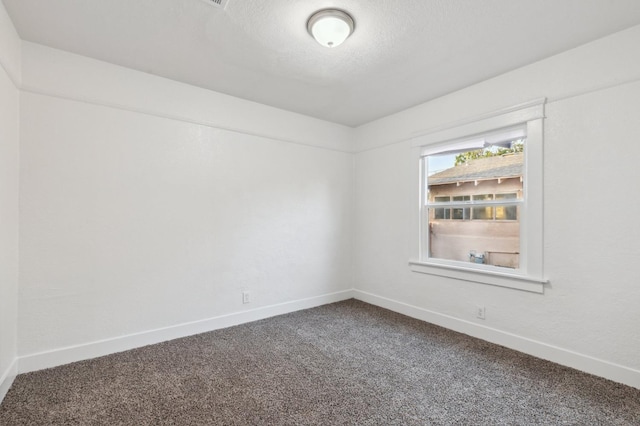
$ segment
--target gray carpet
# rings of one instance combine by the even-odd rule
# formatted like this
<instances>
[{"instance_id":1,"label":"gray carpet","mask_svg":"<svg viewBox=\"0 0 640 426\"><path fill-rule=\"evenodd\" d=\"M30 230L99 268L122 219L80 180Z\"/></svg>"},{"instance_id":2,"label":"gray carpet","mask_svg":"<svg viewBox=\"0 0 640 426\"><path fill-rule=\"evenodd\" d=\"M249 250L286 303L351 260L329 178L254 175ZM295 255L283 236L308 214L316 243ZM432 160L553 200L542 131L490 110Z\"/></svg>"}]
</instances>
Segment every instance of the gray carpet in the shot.
<instances>
[{"instance_id":1,"label":"gray carpet","mask_svg":"<svg viewBox=\"0 0 640 426\"><path fill-rule=\"evenodd\" d=\"M0 408L0 425L421 425L461 424L472 425L640 425L640 390L582 373L357 301L351 300L50 369L18 376Z\"/></svg>"}]
</instances>

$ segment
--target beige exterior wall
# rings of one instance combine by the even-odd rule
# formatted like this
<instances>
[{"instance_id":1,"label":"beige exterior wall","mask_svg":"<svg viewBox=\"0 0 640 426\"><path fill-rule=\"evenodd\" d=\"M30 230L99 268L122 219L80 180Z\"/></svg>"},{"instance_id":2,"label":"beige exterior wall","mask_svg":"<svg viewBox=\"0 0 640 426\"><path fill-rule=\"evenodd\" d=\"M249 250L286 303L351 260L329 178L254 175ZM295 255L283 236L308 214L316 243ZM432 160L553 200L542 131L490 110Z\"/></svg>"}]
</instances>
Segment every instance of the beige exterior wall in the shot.
<instances>
[{"instance_id":1,"label":"beige exterior wall","mask_svg":"<svg viewBox=\"0 0 640 426\"><path fill-rule=\"evenodd\" d=\"M469 220L435 219L433 208L430 212L429 240L430 257L461 261L471 261L470 256L471 251L485 256L484 263L513 268L517 268L519 264L520 236L519 211L517 220L513 221L495 220ZM522 184L519 178L502 179L499 184L497 179L458 184L432 185L429 192L430 201L440 196L450 196L515 193L522 199Z\"/></svg>"}]
</instances>

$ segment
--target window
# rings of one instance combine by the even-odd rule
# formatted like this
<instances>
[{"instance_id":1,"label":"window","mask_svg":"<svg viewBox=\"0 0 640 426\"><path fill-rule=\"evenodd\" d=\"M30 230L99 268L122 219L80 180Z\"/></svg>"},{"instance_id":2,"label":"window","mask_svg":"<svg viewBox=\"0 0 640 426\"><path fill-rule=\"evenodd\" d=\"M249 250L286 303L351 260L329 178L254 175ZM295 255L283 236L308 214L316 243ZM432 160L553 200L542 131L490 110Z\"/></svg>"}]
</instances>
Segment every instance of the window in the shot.
<instances>
[{"instance_id":1,"label":"window","mask_svg":"<svg viewBox=\"0 0 640 426\"><path fill-rule=\"evenodd\" d=\"M445 220L469 220L473 219L478 220L482 218L479 216L486 213L486 219L491 220L517 220L517 207L514 205L506 205L491 207L491 211L474 214L472 218L469 208L439 208L438 205L442 203L449 203L446 205L461 204L468 205L472 196L478 205L477 200L487 199L504 200L514 200L518 199L518 193L510 193L508 194L485 194L478 196L473 196L469 195L465 196L433 196L434 202L430 203L434 209L434 219Z\"/></svg>"},{"instance_id":2,"label":"window","mask_svg":"<svg viewBox=\"0 0 640 426\"><path fill-rule=\"evenodd\" d=\"M523 201L524 162L526 129L520 128L518 132L506 131L498 144L496 134L492 135L493 144L488 144L481 134L483 148L470 150L464 149L460 152L452 152L443 147L444 151L422 156L422 167L425 171L422 186L427 192L422 198L426 201L422 220L428 223L428 234L425 238L429 258L485 264L514 269L519 268L520 238L520 225L517 213Z\"/></svg>"},{"instance_id":3,"label":"window","mask_svg":"<svg viewBox=\"0 0 640 426\"><path fill-rule=\"evenodd\" d=\"M413 271L539 292L543 292L542 247L542 128L544 99L498 112L414 139L413 145L418 161L419 187L416 192L420 198L416 224L416 258L409 261Z\"/></svg>"}]
</instances>

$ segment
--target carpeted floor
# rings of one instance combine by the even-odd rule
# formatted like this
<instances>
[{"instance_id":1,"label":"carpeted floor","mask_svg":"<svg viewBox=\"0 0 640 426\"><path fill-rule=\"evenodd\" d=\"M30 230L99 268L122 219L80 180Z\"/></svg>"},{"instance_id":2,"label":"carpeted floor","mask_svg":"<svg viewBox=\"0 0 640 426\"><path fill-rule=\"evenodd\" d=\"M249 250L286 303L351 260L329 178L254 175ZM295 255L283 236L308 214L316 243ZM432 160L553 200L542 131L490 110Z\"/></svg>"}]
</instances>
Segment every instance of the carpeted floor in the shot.
<instances>
[{"instance_id":1,"label":"carpeted floor","mask_svg":"<svg viewBox=\"0 0 640 426\"><path fill-rule=\"evenodd\" d=\"M442 425L640 425L640 390L588 375L357 301L351 300L50 369L18 376L0 408L0 425Z\"/></svg>"}]
</instances>

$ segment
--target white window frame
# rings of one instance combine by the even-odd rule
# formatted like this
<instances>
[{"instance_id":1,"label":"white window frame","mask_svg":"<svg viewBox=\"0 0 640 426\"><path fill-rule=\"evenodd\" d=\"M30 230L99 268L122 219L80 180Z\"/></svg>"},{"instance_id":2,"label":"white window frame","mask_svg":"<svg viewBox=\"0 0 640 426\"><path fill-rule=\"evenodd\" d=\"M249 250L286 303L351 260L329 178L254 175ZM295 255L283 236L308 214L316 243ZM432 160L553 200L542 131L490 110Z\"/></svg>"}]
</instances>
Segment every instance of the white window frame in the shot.
<instances>
[{"instance_id":1,"label":"white window frame","mask_svg":"<svg viewBox=\"0 0 640 426\"><path fill-rule=\"evenodd\" d=\"M420 194L418 209L413 209L413 222L416 237L412 251L414 258L409 260L410 269L415 272L540 293L544 293L544 285L549 281L544 277L543 260L543 129L545 99L538 99L433 130L427 134L411 139L412 155L416 164L414 177L415 187L414 194ZM422 164L424 155L449 150L465 149L469 144L473 145L473 138L518 127L526 127L526 140L523 189L525 196L520 208L520 264L517 270L507 270L503 268L428 257L428 250L423 236L428 228L428 223L424 223L424 216L426 190L423 186L426 181Z\"/></svg>"}]
</instances>

